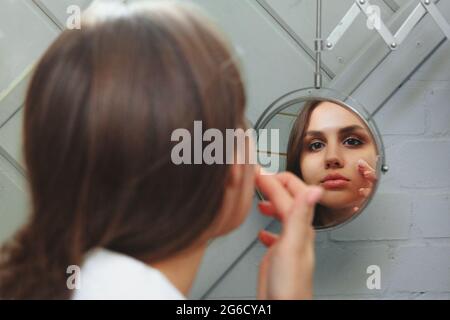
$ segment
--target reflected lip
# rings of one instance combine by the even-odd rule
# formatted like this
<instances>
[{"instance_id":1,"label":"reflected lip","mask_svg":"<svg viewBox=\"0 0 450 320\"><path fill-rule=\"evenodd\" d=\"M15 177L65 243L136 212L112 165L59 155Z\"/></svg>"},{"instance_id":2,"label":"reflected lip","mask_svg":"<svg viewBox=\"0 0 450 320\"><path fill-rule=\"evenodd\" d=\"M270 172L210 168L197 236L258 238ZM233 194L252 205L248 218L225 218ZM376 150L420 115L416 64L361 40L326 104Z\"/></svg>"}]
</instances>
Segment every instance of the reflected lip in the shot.
<instances>
[{"instance_id":1,"label":"reflected lip","mask_svg":"<svg viewBox=\"0 0 450 320\"><path fill-rule=\"evenodd\" d=\"M339 174L335 173L334 174L330 174L325 177L321 182L321 183L325 189L337 189L346 188L350 180L347 178Z\"/></svg>"},{"instance_id":2,"label":"reflected lip","mask_svg":"<svg viewBox=\"0 0 450 320\"><path fill-rule=\"evenodd\" d=\"M335 174L330 174L325 177L325 178L320 182L323 183L327 181L338 180L350 181L351 180L337 173L333 173Z\"/></svg>"}]
</instances>

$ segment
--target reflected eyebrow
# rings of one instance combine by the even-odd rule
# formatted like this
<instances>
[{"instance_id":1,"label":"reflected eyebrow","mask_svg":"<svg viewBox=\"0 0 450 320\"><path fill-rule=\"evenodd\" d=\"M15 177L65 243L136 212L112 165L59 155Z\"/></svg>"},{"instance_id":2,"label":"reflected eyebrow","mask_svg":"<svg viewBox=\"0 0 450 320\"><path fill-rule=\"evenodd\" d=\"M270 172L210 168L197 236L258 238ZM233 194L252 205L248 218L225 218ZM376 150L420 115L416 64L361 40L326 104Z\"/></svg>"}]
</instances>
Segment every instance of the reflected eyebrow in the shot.
<instances>
[{"instance_id":1,"label":"reflected eyebrow","mask_svg":"<svg viewBox=\"0 0 450 320\"><path fill-rule=\"evenodd\" d=\"M353 125L345 127L339 129L338 133L340 134L344 134L360 130L366 131L364 128L358 125ZM306 136L322 136L324 135L322 131L307 131L305 135Z\"/></svg>"}]
</instances>

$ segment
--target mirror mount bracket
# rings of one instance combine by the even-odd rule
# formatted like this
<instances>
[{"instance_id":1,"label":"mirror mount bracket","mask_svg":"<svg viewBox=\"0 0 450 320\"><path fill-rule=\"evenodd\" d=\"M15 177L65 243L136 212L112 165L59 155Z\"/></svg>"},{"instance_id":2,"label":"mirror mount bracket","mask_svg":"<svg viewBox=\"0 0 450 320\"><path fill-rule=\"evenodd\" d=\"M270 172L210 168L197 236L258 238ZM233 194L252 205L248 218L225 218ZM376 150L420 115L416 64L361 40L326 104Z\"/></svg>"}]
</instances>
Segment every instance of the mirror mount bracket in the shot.
<instances>
[{"instance_id":1,"label":"mirror mount bracket","mask_svg":"<svg viewBox=\"0 0 450 320\"><path fill-rule=\"evenodd\" d=\"M315 62L314 83L314 87L319 90L322 86L321 62L321 54L323 50L323 44L321 27L322 11L322 0L317 0L316 5L317 3L316 20L316 38L314 42L315 56Z\"/></svg>"},{"instance_id":2,"label":"mirror mount bracket","mask_svg":"<svg viewBox=\"0 0 450 320\"><path fill-rule=\"evenodd\" d=\"M430 15L448 39L450 39L450 26L435 4L440 0L420 0L420 3L416 6L412 12L394 35L390 31L381 18L379 10L374 9L378 7L370 4L369 0L355 0L355 2L329 36L326 41L325 50L332 50L343 35L361 12L367 17L367 25L369 29L375 29L380 35L384 41L391 50L396 50L398 47L411 32L415 26L427 12Z\"/></svg>"}]
</instances>

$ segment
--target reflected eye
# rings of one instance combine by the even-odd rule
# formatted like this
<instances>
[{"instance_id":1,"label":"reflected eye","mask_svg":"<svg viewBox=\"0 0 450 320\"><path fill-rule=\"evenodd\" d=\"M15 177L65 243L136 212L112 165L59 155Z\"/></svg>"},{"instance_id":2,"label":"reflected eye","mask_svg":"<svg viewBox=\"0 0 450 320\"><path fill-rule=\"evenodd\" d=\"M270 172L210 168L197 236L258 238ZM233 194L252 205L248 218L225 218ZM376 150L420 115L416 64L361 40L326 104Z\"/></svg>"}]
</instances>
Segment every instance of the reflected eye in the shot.
<instances>
[{"instance_id":1,"label":"reflected eye","mask_svg":"<svg viewBox=\"0 0 450 320\"><path fill-rule=\"evenodd\" d=\"M325 145L321 142L315 141L317 142L314 142L310 144L309 143L308 149L311 151L316 151L320 149Z\"/></svg>"},{"instance_id":2,"label":"reflected eye","mask_svg":"<svg viewBox=\"0 0 450 320\"><path fill-rule=\"evenodd\" d=\"M344 141L344 145L346 144L353 147L356 146L362 145L363 143L362 141L356 138L352 138L354 137L350 138L349 138Z\"/></svg>"}]
</instances>

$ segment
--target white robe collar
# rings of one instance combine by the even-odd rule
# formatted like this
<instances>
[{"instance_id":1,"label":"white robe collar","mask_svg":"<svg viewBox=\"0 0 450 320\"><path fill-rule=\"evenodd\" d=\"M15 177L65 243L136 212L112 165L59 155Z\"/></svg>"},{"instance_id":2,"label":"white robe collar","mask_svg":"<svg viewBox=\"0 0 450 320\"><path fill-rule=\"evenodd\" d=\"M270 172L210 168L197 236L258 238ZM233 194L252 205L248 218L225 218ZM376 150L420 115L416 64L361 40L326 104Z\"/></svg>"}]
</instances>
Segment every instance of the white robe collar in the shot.
<instances>
[{"instance_id":1,"label":"white robe collar","mask_svg":"<svg viewBox=\"0 0 450 320\"><path fill-rule=\"evenodd\" d=\"M164 274L157 269L129 256L101 248L98 248L88 253L81 268L80 281L80 289L74 289L73 299L92 300L126 299L153 300L170 300L187 299L168 279Z\"/></svg>"}]
</instances>

